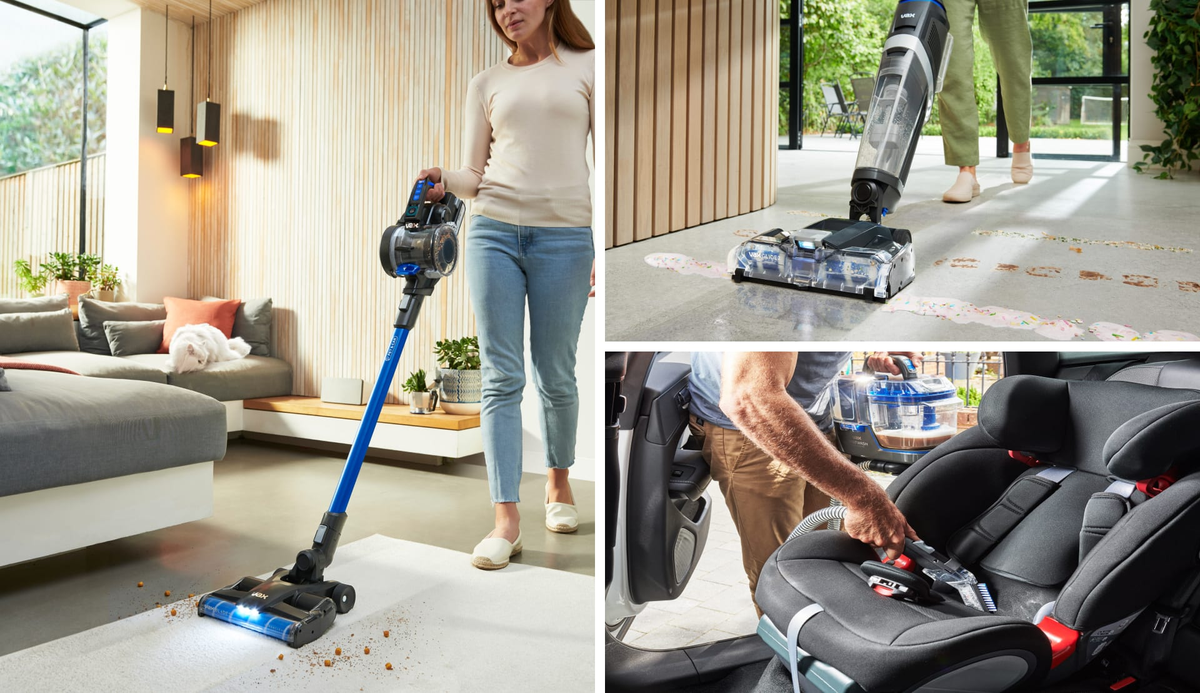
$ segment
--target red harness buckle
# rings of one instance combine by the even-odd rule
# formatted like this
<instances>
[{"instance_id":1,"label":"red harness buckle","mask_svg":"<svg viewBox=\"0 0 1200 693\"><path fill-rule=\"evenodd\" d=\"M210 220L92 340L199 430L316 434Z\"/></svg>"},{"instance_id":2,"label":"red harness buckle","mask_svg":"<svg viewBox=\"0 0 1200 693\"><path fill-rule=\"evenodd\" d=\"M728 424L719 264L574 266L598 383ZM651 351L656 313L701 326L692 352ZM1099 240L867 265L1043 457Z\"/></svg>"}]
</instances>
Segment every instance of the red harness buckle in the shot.
<instances>
[{"instance_id":1,"label":"red harness buckle","mask_svg":"<svg viewBox=\"0 0 1200 693\"><path fill-rule=\"evenodd\" d=\"M1120 690L1128 686L1137 682L1137 679L1132 676L1129 676L1113 684L1109 688L1110 690L1115 691Z\"/></svg>"},{"instance_id":2,"label":"red harness buckle","mask_svg":"<svg viewBox=\"0 0 1200 693\"><path fill-rule=\"evenodd\" d=\"M1052 652L1052 669L1058 666L1071 657L1075 651L1079 640L1080 633L1058 622L1048 615L1037 624L1049 640Z\"/></svg>"},{"instance_id":3,"label":"red harness buckle","mask_svg":"<svg viewBox=\"0 0 1200 693\"><path fill-rule=\"evenodd\" d=\"M1136 485L1137 489L1149 497L1154 497L1166 489L1178 480L1178 472L1173 468L1163 474L1155 477L1137 482Z\"/></svg>"},{"instance_id":4,"label":"red harness buckle","mask_svg":"<svg viewBox=\"0 0 1200 693\"><path fill-rule=\"evenodd\" d=\"M1023 452L1010 450L1008 453L1010 457L1030 467L1038 466L1041 464L1039 460Z\"/></svg>"}]
</instances>

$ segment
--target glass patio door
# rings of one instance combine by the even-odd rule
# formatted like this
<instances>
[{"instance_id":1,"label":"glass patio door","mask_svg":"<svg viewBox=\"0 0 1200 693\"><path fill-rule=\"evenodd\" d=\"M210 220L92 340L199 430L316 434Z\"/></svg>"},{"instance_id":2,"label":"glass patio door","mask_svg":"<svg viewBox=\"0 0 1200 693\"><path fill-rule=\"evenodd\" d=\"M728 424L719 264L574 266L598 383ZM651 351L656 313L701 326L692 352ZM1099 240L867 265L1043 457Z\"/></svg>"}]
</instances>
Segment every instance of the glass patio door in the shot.
<instances>
[{"instance_id":1,"label":"glass patio door","mask_svg":"<svg viewBox=\"0 0 1200 693\"><path fill-rule=\"evenodd\" d=\"M1033 68L1032 149L1034 158L1123 161L1128 138L1129 42L1129 0L1029 0L1029 16L1033 47ZM1002 95L997 85L997 157L1009 157L1008 129L1002 111Z\"/></svg>"}]
</instances>

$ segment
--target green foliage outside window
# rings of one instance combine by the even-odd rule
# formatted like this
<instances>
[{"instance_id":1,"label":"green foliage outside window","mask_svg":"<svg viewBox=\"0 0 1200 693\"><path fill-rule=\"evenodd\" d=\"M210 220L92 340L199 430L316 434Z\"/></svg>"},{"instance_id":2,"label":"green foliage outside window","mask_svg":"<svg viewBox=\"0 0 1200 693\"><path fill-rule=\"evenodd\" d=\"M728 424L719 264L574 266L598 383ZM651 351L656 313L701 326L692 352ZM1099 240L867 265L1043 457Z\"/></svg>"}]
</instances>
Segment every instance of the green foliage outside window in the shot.
<instances>
[{"instance_id":1,"label":"green foliage outside window","mask_svg":"<svg viewBox=\"0 0 1200 693\"><path fill-rule=\"evenodd\" d=\"M41 54L17 60L5 70L0 70L0 177L45 166L79 159L82 133L83 67L82 31L80 40ZM92 36L89 52L90 77L88 87L88 155L105 150L107 36Z\"/></svg>"}]
</instances>

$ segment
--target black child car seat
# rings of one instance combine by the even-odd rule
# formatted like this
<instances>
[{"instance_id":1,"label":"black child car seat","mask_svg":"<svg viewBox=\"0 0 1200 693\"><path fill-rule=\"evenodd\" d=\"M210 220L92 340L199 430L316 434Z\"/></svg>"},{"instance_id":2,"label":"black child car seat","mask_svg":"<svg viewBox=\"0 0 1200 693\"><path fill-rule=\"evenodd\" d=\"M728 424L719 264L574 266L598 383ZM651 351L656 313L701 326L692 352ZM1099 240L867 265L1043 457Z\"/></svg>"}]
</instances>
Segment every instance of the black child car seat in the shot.
<instances>
[{"instance_id":1,"label":"black child car seat","mask_svg":"<svg viewBox=\"0 0 1200 693\"><path fill-rule=\"evenodd\" d=\"M1071 381L1020 375L1003 379L986 393L979 409L979 424L927 454L894 482L888 492L923 541L964 566L989 587L996 613L970 607L955 598L905 600L887 596L871 587L862 565L878 559L874 550L840 532L822 531L796 537L780 547L764 566L755 596L764 613L758 632L786 663L795 651L793 682L798 689L829 692L954 691L998 692L1061 680L1091 661L1145 609L1196 572L1200 560L1200 392L1123 382ZM788 648L788 630L797 648Z\"/></svg>"}]
</instances>

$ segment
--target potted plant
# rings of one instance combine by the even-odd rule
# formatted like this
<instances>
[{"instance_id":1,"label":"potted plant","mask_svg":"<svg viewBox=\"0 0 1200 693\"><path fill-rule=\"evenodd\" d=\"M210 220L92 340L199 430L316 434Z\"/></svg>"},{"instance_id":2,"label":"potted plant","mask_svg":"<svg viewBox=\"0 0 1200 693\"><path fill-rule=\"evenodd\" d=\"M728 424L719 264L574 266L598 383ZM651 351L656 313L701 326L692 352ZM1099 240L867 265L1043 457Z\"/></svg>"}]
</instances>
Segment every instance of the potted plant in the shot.
<instances>
[{"instance_id":1,"label":"potted plant","mask_svg":"<svg viewBox=\"0 0 1200 693\"><path fill-rule=\"evenodd\" d=\"M14 270L18 278L18 283L23 290L33 296L40 296L44 294L49 280L49 274L43 269L35 273L32 267L28 261L22 259L14 262Z\"/></svg>"},{"instance_id":2,"label":"potted plant","mask_svg":"<svg viewBox=\"0 0 1200 693\"><path fill-rule=\"evenodd\" d=\"M102 264L90 274L89 278L93 285L95 297L99 300L111 302L115 301L116 289L121 283L118 267L107 264Z\"/></svg>"},{"instance_id":3,"label":"potted plant","mask_svg":"<svg viewBox=\"0 0 1200 693\"><path fill-rule=\"evenodd\" d=\"M407 379L402 385L402 391L410 394L410 412L414 414L429 414L435 411L438 401L438 392L435 390L431 392L426 377L426 373L423 368L411 373Z\"/></svg>"},{"instance_id":4,"label":"potted plant","mask_svg":"<svg viewBox=\"0 0 1200 693\"><path fill-rule=\"evenodd\" d=\"M442 340L435 343L435 354L441 367L439 372L440 400L444 411L451 414L478 414L481 408L482 386L481 367L477 337L467 337L455 340Z\"/></svg>"},{"instance_id":5,"label":"potted plant","mask_svg":"<svg viewBox=\"0 0 1200 693\"><path fill-rule=\"evenodd\" d=\"M99 263L99 257L92 255L86 255L76 256L70 253L53 252L49 262L42 263L41 267L54 282L54 294L66 293L69 297L69 304L74 310L77 305L79 295L88 293L91 289L91 281L78 279L78 269L83 268L87 277L87 271Z\"/></svg>"}]
</instances>

